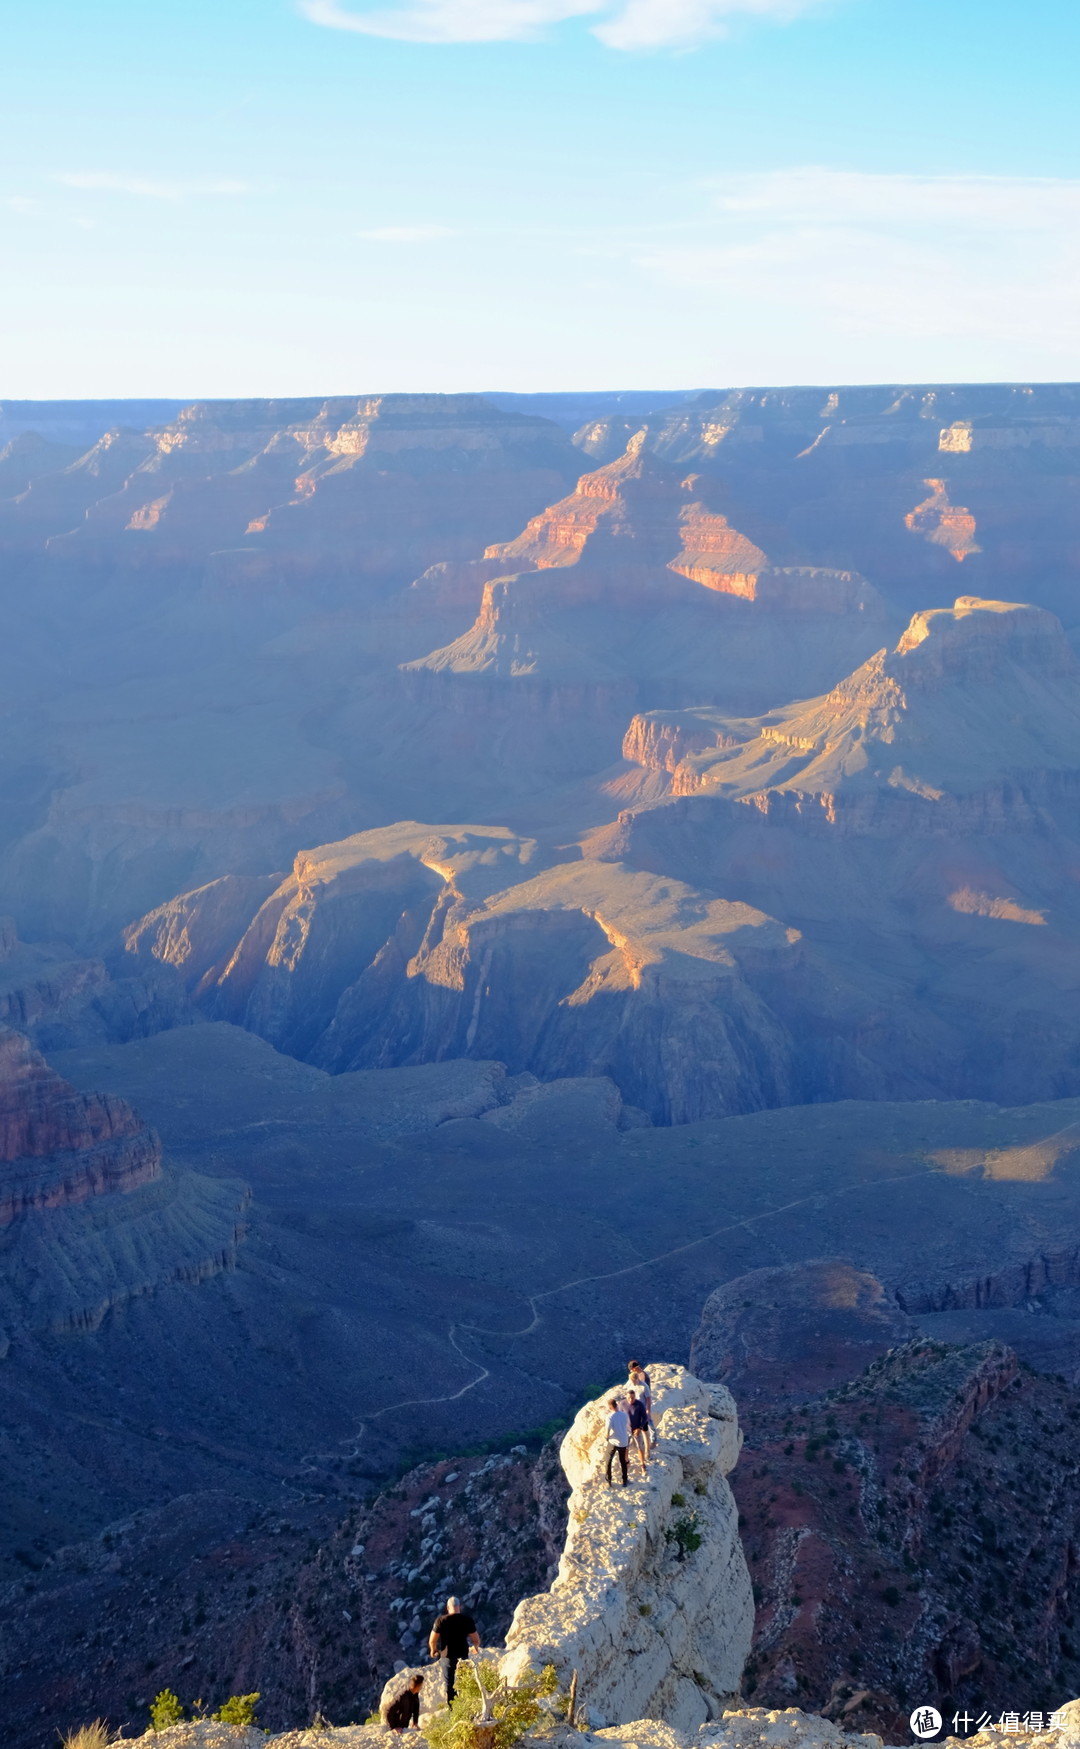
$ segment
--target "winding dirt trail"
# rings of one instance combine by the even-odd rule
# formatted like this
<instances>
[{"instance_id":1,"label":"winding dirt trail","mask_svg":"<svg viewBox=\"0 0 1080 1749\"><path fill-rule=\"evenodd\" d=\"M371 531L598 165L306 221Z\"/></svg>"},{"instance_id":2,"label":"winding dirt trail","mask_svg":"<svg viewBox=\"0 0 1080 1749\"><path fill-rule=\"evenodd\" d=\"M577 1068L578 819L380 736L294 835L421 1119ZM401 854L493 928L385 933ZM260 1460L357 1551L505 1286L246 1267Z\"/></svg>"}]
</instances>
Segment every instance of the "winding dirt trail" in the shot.
<instances>
[{"instance_id":1,"label":"winding dirt trail","mask_svg":"<svg viewBox=\"0 0 1080 1749\"><path fill-rule=\"evenodd\" d=\"M531 1334L542 1322L541 1304L576 1288L617 1280L666 1262L738 1229L751 1230L761 1224L811 1204L819 1206L870 1186L898 1184L927 1176L929 1168L925 1168L884 1179L864 1179L841 1186L830 1192L817 1191L756 1215L741 1217L688 1241L618 1269L575 1278L524 1297L531 1314L529 1321L519 1329L495 1329L465 1322L453 1322L448 1329L447 1336L450 1345L462 1360L478 1368L476 1376L453 1393L401 1401L387 1405L367 1416L357 1432L360 1440L368 1426L387 1416L409 1408L429 1406L457 1401L482 1384L491 1374L491 1370L463 1348L459 1339L474 1335L516 1340ZM1080 1129L1078 1121L1047 1140L1054 1141L1071 1129Z\"/></svg>"}]
</instances>

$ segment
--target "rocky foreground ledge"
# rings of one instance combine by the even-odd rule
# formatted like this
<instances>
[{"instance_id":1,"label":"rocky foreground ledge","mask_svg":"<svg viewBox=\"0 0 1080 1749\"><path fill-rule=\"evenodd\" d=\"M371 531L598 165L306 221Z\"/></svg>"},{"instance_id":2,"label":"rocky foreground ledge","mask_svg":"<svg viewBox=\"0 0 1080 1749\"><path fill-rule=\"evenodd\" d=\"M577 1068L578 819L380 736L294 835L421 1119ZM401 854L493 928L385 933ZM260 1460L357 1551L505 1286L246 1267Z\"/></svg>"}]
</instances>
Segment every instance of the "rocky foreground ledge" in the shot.
<instances>
[{"instance_id":1,"label":"rocky foreground ledge","mask_svg":"<svg viewBox=\"0 0 1080 1749\"><path fill-rule=\"evenodd\" d=\"M656 1720L644 1720L599 1730L582 1732L561 1728L550 1735L521 1738L519 1749L654 1749L884 1749L881 1737L871 1733L846 1733L827 1719L793 1709L777 1711L749 1708L732 1710L691 1732L682 1732ZM403 1739L380 1726L318 1727L269 1736L255 1728L204 1722L180 1725L136 1739L130 1749L389 1749ZM934 1749L1039 1749L1080 1749L1080 1699L1060 1708L1061 1730L1000 1733L989 1729L964 1739L947 1738ZM408 1733L403 1742L426 1741L421 1733Z\"/></svg>"},{"instance_id":2,"label":"rocky foreground ledge","mask_svg":"<svg viewBox=\"0 0 1080 1749\"><path fill-rule=\"evenodd\" d=\"M604 1397L584 1406L563 1442L560 1458L572 1486L566 1544L550 1591L523 1600L516 1610L505 1647L482 1654L513 1685L553 1664L564 1691L576 1673L579 1699L573 1729L552 1714L548 1727L519 1738L513 1749L810 1749L884 1749L881 1736L844 1730L829 1719L796 1709L772 1710L739 1705L739 1687L753 1627L753 1602L728 1477L743 1443L733 1399L724 1386L702 1382L682 1367L652 1363L653 1412L659 1438L646 1475L636 1475L629 1486L608 1487L603 1475L607 1407ZM334 1727L322 1724L269 1736L259 1729L205 1721L177 1725L135 1740L140 1749L391 1749L429 1741L424 1730L445 1708L443 1666L432 1663L398 1670L383 1690L384 1707L418 1673L422 1678L420 1730L401 1737L377 1723ZM945 1739L948 1749L1002 1749L1005 1742L1026 1749L1080 1749L1080 1699L1059 1706L1053 1730L1032 1731L1015 1716L1018 1729Z\"/></svg>"}]
</instances>

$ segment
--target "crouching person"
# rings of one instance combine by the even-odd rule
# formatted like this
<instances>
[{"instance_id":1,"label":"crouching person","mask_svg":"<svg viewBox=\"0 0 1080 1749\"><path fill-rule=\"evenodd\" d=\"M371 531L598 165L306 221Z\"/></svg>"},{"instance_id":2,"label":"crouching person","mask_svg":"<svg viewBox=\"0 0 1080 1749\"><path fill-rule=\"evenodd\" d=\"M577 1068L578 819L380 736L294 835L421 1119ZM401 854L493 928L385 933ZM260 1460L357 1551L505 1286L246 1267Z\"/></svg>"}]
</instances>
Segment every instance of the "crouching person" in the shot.
<instances>
[{"instance_id":1,"label":"crouching person","mask_svg":"<svg viewBox=\"0 0 1080 1749\"><path fill-rule=\"evenodd\" d=\"M410 1728L419 1730L420 1706L420 1697L424 1681L423 1675L414 1675L406 1688L383 1709L383 1722L390 1730L400 1733Z\"/></svg>"}]
</instances>

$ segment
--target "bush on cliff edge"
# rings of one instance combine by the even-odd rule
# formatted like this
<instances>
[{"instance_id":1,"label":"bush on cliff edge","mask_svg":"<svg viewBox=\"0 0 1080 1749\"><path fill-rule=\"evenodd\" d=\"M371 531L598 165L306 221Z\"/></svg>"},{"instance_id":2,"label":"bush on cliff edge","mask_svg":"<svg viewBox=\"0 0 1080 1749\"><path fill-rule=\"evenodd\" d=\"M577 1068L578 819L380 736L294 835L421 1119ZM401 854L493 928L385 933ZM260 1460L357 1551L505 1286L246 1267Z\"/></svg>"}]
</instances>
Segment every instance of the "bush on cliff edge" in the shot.
<instances>
[{"instance_id":1,"label":"bush on cliff edge","mask_svg":"<svg viewBox=\"0 0 1080 1749\"><path fill-rule=\"evenodd\" d=\"M458 1666L455 1700L452 1707L424 1724L424 1734L432 1749L475 1749L477 1742L477 1719L486 1698L490 1698L494 1726L489 1737L494 1749L511 1749L525 1733L533 1730L545 1717L551 1719L553 1710L543 1704L558 1697L558 1679L553 1665L547 1665L539 1675L528 1673L515 1688L503 1685L495 1662L470 1663Z\"/></svg>"}]
</instances>

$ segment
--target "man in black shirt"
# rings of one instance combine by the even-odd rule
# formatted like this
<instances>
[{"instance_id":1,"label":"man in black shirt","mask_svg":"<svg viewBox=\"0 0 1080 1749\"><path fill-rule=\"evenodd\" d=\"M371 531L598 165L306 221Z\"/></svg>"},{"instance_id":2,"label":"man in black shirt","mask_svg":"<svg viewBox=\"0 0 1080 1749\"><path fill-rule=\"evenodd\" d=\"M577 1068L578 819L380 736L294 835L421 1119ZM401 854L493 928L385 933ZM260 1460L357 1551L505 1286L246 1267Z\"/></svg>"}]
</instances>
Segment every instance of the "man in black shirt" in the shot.
<instances>
[{"instance_id":1,"label":"man in black shirt","mask_svg":"<svg viewBox=\"0 0 1080 1749\"><path fill-rule=\"evenodd\" d=\"M386 1709L384 1717L386 1725L392 1730L399 1732L411 1727L419 1729L420 1703L420 1695L423 1685L423 1676L417 1675L411 1679L410 1683L389 1705Z\"/></svg>"},{"instance_id":2,"label":"man in black shirt","mask_svg":"<svg viewBox=\"0 0 1080 1749\"><path fill-rule=\"evenodd\" d=\"M480 1649L480 1641L475 1621L463 1609L457 1597L447 1599L447 1610L434 1623L429 1639L429 1655L436 1660L444 1651L447 1659L446 1701L452 1705L455 1695L455 1677L458 1663L469 1656L470 1646Z\"/></svg>"}]
</instances>

